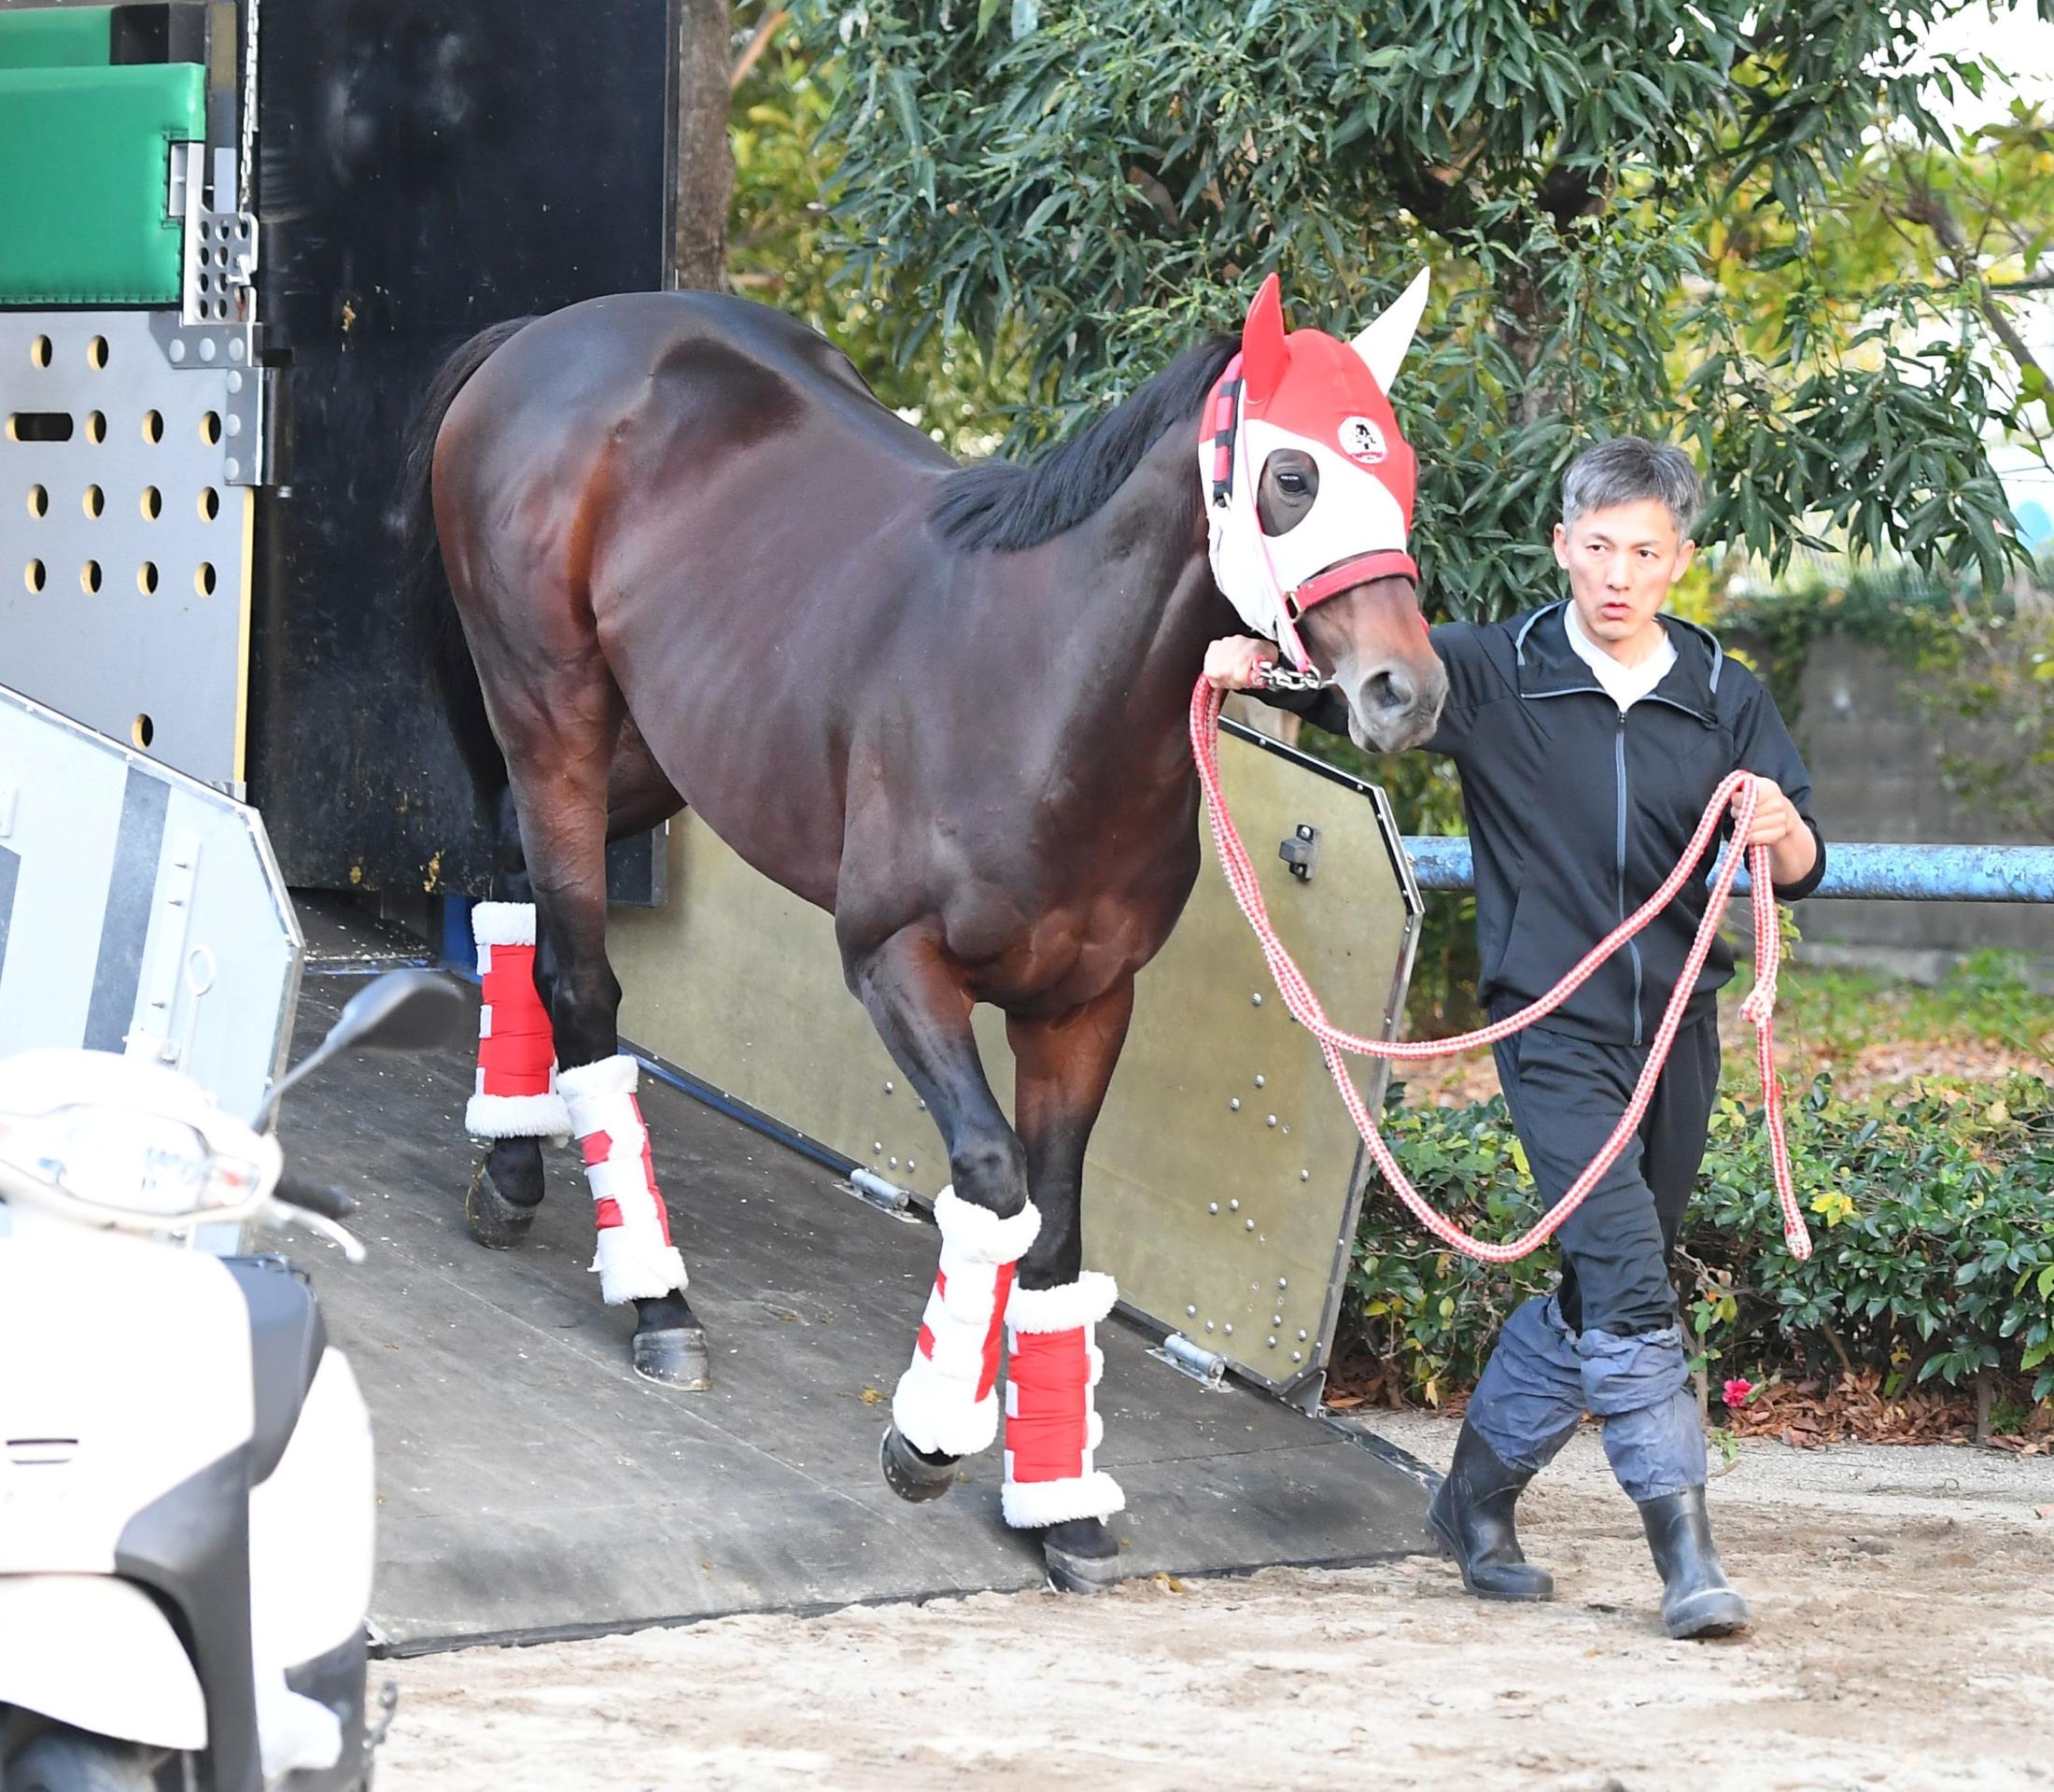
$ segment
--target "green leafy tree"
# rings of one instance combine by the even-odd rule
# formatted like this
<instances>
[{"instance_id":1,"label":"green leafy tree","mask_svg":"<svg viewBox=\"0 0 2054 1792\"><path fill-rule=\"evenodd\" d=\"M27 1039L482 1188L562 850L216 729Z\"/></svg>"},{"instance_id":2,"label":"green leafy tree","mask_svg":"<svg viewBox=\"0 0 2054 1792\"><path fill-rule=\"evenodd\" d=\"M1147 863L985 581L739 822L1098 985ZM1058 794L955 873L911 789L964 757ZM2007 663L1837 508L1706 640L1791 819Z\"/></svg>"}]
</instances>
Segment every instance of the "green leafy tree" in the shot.
<instances>
[{"instance_id":1,"label":"green leafy tree","mask_svg":"<svg viewBox=\"0 0 2054 1792\"><path fill-rule=\"evenodd\" d=\"M904 345L887 305L848 276L833 240L828 210L837 197L839 151L823 133L851 66L830 48L816 49L804 42L785 7L757 4L736 8L746 37L737 63L728 131L737 171L728 228L727 283L738 291L777 306L819 331L845 353L883 402L915 421L959 454L988 452L1004 430L1006 412L1022 397L1020 381L990 365L964 331L927 333L917 345Z\"/></svg>"},{"instance_id":2,"label":"green leafy tree","mask_svg":"<svg viewBox=\"0 0 2054 1792\"><path fill-rule=\"evenodd\" d=\"M2054 421L2047 373L2019 329L2012 309L2024 296L2054 289L2054 120L2045 109L2014 100L2006 116L1970 132L1958 155L1929 143L1886 139L1864 154L1844 182L1837 237L1822 247L1844 259L1853 287L1886 271L1956 288L1975 304L2012 363L2015 402L2002 419L2011 430L2047 445L2048 424Z\"/></svg>"},{"instance_id":3,"label":"green leafy tree","mask_svg":"<svg viewBox=\"0 0 2054 1792\"><path fill-rule=\"evenodd\" d=\"M901 361L963 332L1025 383L1015 441L1052 434L1156 369L1187 340L1237 320L1260 273L1280 270L1296 320L1355 328L1427 261L1436 271L1436 303L1394 401L1423 463L1416 544L1433 602L1457 614L1500 615L1553 587L1546 539L1563 463L1589 435L1633 429L1694 440L1716 494L1705 539L1737 538L1773 565L1831 537L1998 579L2005 570L2007 513L1980 441L2003 358L2002 304L1984 268L1929 222L1937 254L1867 265L1842 251L1875 195L1853 177L1887 151L1946 193L1955 159L1924 98L1934 78L1972 88L1983 72L1960 59L1917 66L1923 33L1971 0L1127 0L1118 7L1034 0L811 0L810 40L840 63L824 121L838 156L831 208L844 275L859 283Z\"/></svg>"}]
</instances>

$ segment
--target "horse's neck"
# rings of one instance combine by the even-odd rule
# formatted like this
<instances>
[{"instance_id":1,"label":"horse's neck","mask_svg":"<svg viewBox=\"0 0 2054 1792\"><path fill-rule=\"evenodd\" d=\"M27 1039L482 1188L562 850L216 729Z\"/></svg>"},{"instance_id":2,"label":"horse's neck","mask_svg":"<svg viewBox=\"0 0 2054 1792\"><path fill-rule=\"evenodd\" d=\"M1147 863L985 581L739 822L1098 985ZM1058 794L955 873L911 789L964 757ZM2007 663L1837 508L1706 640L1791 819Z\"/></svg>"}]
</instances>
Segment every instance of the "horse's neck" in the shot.
<instances>
[{"instance_id":1,"label":"horse's neck","mask_svg":"<svg viewBox=\"0 0 2054 1792\"><path fill-rule=\"evenodd\" d=\"M1189 701L1210 642L1240 627L1212 578L1197 477L1194 419L1189 430L1175 427L1156 443L1113 497L1066 541L1078 628L1095 645L1107 672L1107 694L1119 705L1121 725L1131 737L1167 728L1180 743Z\"/></svg>"}]
</instances>

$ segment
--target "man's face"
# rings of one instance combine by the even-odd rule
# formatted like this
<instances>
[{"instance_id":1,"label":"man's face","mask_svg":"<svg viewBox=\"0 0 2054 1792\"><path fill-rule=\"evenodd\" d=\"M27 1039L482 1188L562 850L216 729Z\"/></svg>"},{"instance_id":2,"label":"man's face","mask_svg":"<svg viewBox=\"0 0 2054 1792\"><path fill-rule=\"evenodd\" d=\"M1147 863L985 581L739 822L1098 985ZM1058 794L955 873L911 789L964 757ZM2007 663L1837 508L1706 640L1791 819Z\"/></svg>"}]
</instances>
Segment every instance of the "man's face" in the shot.
<instances>
[{"instance_id":1,"label":"man's face","mask_svg":"<svg viewBox=\"0 0 2054 1792\"><path fill-rule=\"evenodd\" d=\"M1691 566L1695 543L1681 539L1671 513L1660 500L1648 499L1584 512L1569 526L1557 525L1553 537L1556 562L1567 571L1579 621L1590 639L1613 645L1630 643L1648 630L1670 589Z\"/></svg>"}]
</instances>

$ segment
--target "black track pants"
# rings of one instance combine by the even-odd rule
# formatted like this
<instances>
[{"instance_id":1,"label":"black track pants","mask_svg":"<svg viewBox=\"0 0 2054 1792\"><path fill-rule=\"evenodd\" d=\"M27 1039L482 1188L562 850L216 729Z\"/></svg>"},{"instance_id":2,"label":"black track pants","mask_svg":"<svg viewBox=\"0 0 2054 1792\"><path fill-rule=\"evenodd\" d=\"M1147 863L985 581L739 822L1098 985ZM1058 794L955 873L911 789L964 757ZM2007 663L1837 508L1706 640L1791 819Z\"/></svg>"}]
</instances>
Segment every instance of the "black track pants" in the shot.
<instances>
[{"instance_id":1,"label":"black track pants","mask_svg":"<svg viewBox=\"0 0 2054 1792\"><path fill-rule=\"evenodd\" d=\"M1558 1299L1562 1318L1573 1332L1597 1330L1624 1338L1654 1332L1680 1322L1667 1264L1703 1155L1721 1065L1716 1017L1709 1015L1681 1029L1637 1135L1556 1235L1565 1263ZM1553 1205L1593 1160L1623 1114L1648 1055L1647 1048L1601 1044L1551 1031L1542 1024L1510 1037L1494 1048L1499 1077L1544 1207Z\"/></svg>"}]
</instances>

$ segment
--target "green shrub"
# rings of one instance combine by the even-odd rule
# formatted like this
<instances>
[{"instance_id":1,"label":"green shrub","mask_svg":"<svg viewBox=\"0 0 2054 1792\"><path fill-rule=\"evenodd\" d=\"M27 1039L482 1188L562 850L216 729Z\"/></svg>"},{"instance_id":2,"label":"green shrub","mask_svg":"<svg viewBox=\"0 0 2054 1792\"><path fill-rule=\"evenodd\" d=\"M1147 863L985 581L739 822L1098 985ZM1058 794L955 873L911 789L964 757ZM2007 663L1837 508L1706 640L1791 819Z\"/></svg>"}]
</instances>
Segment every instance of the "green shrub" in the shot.
<instances>
[{"instance_id":1,"label":"green shrub","mask_svg":"<svg viewBox=\"0 0 2054 1792\"><path fill-rule=\"evenodd\" d=\"M1987 1369L2031 1376L2033 1402L2054 1395L2054 1095L2040 1079L2019 1074L1970 1095L1927 1089L1883 1106L1836 1101L1825 1078L1785 1108L1797 1191L1815 1241L1812 1258L1799 1263L1785 1247L1759 1111L1725 1095L1713 1114L1705 1165L1681 1235L1676 1263L1688 1326L1703 1360L1752 1370L1871 1363L1885 1373L1887 1393L1933 1377L1955 1385ZM1400 1370L1409 1391L1430 1402L1475 1381L1504 1317L1524 1298L1551 1287L1556 1263L1552 1245L1513 1265L1481 1264L1428 1238L1390 1192L1375 1180L1364 1205L1349 1281L1350 1313L1362 1345ZM1386 1130L1416 1188L1467 1229L1491 1238L1512 1237L1540 1212L1502 1098L1458 1109L1391 1106Z\"/></svg>"}]
</instances>

